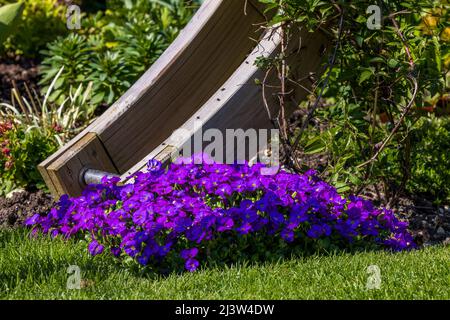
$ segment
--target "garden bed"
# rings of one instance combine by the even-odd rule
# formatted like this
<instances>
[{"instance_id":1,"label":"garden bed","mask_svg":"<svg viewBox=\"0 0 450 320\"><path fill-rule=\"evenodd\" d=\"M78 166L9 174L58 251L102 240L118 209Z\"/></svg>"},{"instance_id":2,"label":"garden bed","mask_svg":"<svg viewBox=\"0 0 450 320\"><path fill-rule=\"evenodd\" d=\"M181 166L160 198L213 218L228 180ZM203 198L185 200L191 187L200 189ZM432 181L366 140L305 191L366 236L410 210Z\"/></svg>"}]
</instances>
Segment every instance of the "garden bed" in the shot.
<instances>
[{"instance_id":1,"label":"garden bed","mask_svg":"<svg viewBox=\"0 0 450 320\"><path fill-rule=\"evenodd\" d=\"M281 159L288 172L274 178L263 177L247 168L226 167L200 168L180 166L163 173L159 163L149 162L149 173L139 174L136 185L120 186L110 181L86 191L86 198L64 199L56 205L36 169L38 164L56 151L123 95L169 46L192 17L200 1L90 1L79 30L66 30L66 4L88 1L53 0L27 0L17 33L9 35L0 64L0 102L5 102L0 125L0 261L0 298L52 298L299 299L425 299L450 298L448 258L450 241L450 121L448 114L450 82L450 7L447 1L421 1L417 4L385 2L386 26L375 32L367 28L366 3L355 4L316 2L307 10L295 1L272 1L281 11L266 26L275 25L283 38L280 55L255 62L260 70L277 70L276 83L267 84L261 79L251 79L263 89L276 88L278 92L263 97L275 101L282 112L291 99L296 110L290 120L283 118L284 112L267 116L281 131ZM295 40L291 32L300 20L313 32L320 25L336 38L328 53L323 47L316 56L323 58L323 68L304 77L291 71L289 45ZM82 272L81 290L67 291L67 266L76 264ZM382 281L380 290L366 290L368 266L380 266ZM313 86L305 100L292 95L305 78ZM10 99L14 82L23 98ZM1 5L13 0L0 0Z\"/></svg>"},{"instance_id":2,"label":"garden bed","mask_svg":"<svg viewBox=\"0 0 450 320\"><path fill-rule=\"evenodd\" d=\"M410 225L410 229L413 233L416 243L420 246L427 246L439 244L450 244L450 210L449 206L433 206L432 203L425 199L416 196L410 198L401 196L394 208L397 215L407 220Z\"/></svg>"},{"instance_id":3,"label":"garden bed","mask_svg":"<svg viewBox=\"0 0 450 320\"><path fill-rule=\"evenodd\" d=\"M442 244L450 244L450 210L449 206L435 206L429 201L425 199L417 197L407 197L405 196L400 198L398 202L394 207L394 212L400 217L408 221L416 243L420 246L426 246ZM41 191L35 192L19 191L8 198L0 197L0 229L9 229L22 227L25 220L37 213L44 214L48 213L54 202L51 196Z\"/></svg>"}]
</instances>

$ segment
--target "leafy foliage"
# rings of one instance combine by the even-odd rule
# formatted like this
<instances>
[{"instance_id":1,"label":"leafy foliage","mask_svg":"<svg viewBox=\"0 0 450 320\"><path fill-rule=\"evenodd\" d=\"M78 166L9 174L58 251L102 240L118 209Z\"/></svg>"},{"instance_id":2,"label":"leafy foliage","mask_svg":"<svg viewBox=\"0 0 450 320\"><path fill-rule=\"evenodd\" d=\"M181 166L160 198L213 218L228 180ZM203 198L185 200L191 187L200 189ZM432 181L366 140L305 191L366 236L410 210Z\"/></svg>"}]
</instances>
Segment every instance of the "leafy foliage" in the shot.
<instances>
[{"instance_id":1,"label":"leafy foliage","mask_svg":"<svg viewBox=\"0 0 450 320\"><path fill-rule=\"evenodd\" d=\"M95 94L92 100L96 103L112 104L120 95L124 93L163 52L178 34L181 29L190 19L195 7L185 0L147 1L115 1L108 2L108 10L82 18L82 29L77 33L73 33L48 45L48 50L41 52L44 56L42 71L43 77L41 82L45 91L51 80L61 67L65 65L65 69L51 97L51 101L62 101L69 87L92 81L94 85L93 90Z\"/></svg>"},{"instance_id":2,"label":"leafy foliage","mask_svg":"<svg viewBox=\"0 0 450 320\"><path fill-rule=\"evenodd\" d=\"M63 69L62 68L53 81L47 96L41 101L35 97L31 96L30 90L27 89L27 96L22 96L16 89L12 89L14 98L11 104L1 103L0 108L1 121L0 126L0 179L2 186L0 190L0 195L6 194L17 187L34 188L46 188L36 166L54 152L82 129L93 116L95 106L90 102L92 83L85 88L81 84L75 89L71 88L68 97L58 106L49 104L49 96Z\"/></svg>"},{"instance_id":3,"label":"leafy foliage","mask_svg":"<svg viewBox=\"0 0 450 320\"><path fill-rule=\"evenodd\" d=\"M23 4L19 3L14 3L0 7L0 43L3 44L3 41L14 31L14 27L17 25L17 21L19 20L23 10Z\"/></svg>"},{"instance_id":4,"label":"leafy foliage","mask_svg":"<svg viewBox=\"0 0 450 320\"><path fill-rule=\"evenodd\" d=\"M450 169L449 171L450 156L449 152L450 148L450 119L442 118L430 117L432 118L424 118L420 119L411 133L412 157L411 179L408 184L408 191L425 195L436 203L450 203Z\"/></svg>"},{"instance_id":5,"label":"leafy foliage","mask_svg":"<svg viewBox=\"0 0 450 320\"><path fill-rule=\"evenodd\" d=\"M30 130L28 131L26 127L8 122L1 121L0 124L4 129L0 131L0 144L2 148L0 155L0 180L1 184L0 191L0 195L4 195L17 188L31 186L31 187L44 188L45 186L39 173L36 165L44 160L57 149L57 145L51 135L43 135L41 131Z\"/></svg>"},{"instance_id":6,"label":"leafy foliage","mask_svg":"<svg viewBox=\"0 0 450 320\"><path fill-rule=\"evenodd\" d=\"M298 170L305 170L301 160L306 157L313 141L315 153L327 155L328 161L322 169L322 176L343 190L361 192L366 186L382 184L385 195L391 203L408 186L414 185L419 190L427 189L426 179L419 179L416 175L423 171L424 165L447 160L438 170L443 178L448 176L449 160L435 152L427 155L435 160L426 160L424 155L416 154L417 137L434 137L429 130L419 134L425 127L421 125L431 113L442 114L446 103L438 103L448 101L450 54L450 3L446 1L377 1L382 13L382 24L380 29L369 28L367 24L370 14L366 13L368 7L375 4L371 1L329 2L310 0L261 0L270 7L283 9L268 23L274 25L281 22L288 41L297 23L301 23L313 31L320 28L334 35L336 55L328 62L324 75L316 84L314 93L299 106L303 115L303 128L298 128L287 141L287 153L300 158L300 163L293 166ZM282 56L272 61L266 61L266 66L274 66L280 70L281 63L290 57ZM439 150L445 150L444 139L437 139L443 146L433 145ZM287 73L286 80L295 75ZM449 198L441 193L439 199ZM446 130L441 127L441 134ZM425 184L419 186L419 181Z\"/></svg>"},{"instance_id":7,"label":"leafy foliage","mask_svg":"<svg viewBox=\"0 0 450 320\"><path fill-rule=\"evenodd\" d=\"M28 57L35 57L39 50L45 48L46 44L67 33L65 18L65 6L60 5L58 0L22 0L23 7L23 13L17 24L14 34L10 36L0 49L2 51L11 52L17 55L24 55ZM0 0L0 5L16 2L15 0Z\"/></svg>"}]
</instances>

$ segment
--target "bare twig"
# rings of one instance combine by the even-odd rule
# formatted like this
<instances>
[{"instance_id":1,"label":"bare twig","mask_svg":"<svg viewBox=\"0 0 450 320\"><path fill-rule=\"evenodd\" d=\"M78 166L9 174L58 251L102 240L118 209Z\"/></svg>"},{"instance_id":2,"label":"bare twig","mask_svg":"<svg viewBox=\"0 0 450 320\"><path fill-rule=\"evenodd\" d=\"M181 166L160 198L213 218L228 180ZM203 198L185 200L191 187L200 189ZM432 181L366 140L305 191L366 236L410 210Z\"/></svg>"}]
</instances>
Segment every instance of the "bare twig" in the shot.
<instances>
[{"instance_id":1,"label":"bare twig","mask_svg":"<svg viewBox=\"0 0 450 320\"><path fill-rule=\"evenodd\" d=\"M405 50L409 60L410 68L413 70L415 67L414 59L413 59L410 48L405 37L401 31L399 26L397 22L394 17L391 14L390 19L393 25L405 48Z\"/></svg>"},{"instance_id":2,"label":"bare twig","mask_svg":"<svg viewBox=\"0 0 450 320\"><path fill-rule=\"evenodd\" d=\"M268 102L267 103L266 92L266 85L267 79L272 69L272 67L266 71L262 84L262 95L264 106L268 115L268 116L271 121L273 120Z\"/></svg>"},{"instance_id":3,"label":"bare twig","mask_svg":"<svg viewBox=\"0 0 450 320\"><path fill-rule=\"evenodd\" d=\"M30 121L30 118L27 110L25 106L21 95L15 80L12 81L13 88L11 91L14 97L17 101L20 108L25 117L28 122Z\"/></svg>"},{"instance_id":4,"label":"bare twig","mask_svg":"<svg viewBox=\"0 0 450 320\"><path fill-rule=\"evenodd\" d=\"M287 123L285 115L285 109L286 81L287 76L286 53L287 48L286 43L287 42L286 35L286 27L285 23L281 23L280 27L281 37L281 57L282 55L281 64L281 68L279 76L281 84L281 91L279 95L280 108L279 121L281 127L280 128L282 132L284 140L287 141L288 134L287 133Z\"/></svg>"},{"instance_id":5,"label":"bare twig","mask_svg":"<svg viewBox=\"0 0 450 320\"><path fill-rule=\"evenodd\" d=\"M310 94L315 96L315 93L309 89L298 82L290 78L287 78L288 81L291 82L304 90Z\"/></svg>"},{"instance_id":6,"label":"bare twig","mask_svg":"<svg viewBox=\"0 0 450 320\"><path fill-rule=\"evenodd\" d=\"M33 97L30 90L29 89L28 85L25 83L24 82L24 86L27 94L29 98L34 111L36 115L39 115L39 112Z\"/></svg>"},{"instance_id":7,"label":"bare twig","mask_svg":"<svg viewBox=\"0 0 450 320\"><path fill-rule=\"evenodd\" d=\"M396 13L391 13L389 16L389 18L393 18L399 15L407 14L411 14L412 12L413 11L405 10L401 10L403 11L394 12Z\"/></svg>"},{"instance_id":8,"label":"bare twig","mask_svg":"<svg viewBox=\"0 0 450 320\"><path fill-rule=\"evenodd\" d=\"M413 106L418 92L418 82L416 78L409 74L408 77L413 83L414 90L413 91L413 95L411 99L407 105L402 113L401 117L387 138L382 142L374 156L369 160L357 166L357 168L361 168L369 164L370 164L378 159L378 157L400 128L404 120L409 113Z\"/></svg>"},{"instance_id":9,"label":"bare twig","mask_svg":"<svg viewBox=\"0 0 450 320\"><path fill-rule=\"evenodd\" d=\"M415 63L413 58L407 41L405 37L401 31L399 26L393 15L389 15L390 19L395 29L397 34L401 40L405 48L405 51L409 61L411 71L407 78L412 81L414 89L412 97L408 104L404 109L402 113L401 117L387 138L382 142L374 156L369 160L357 166L358 169L372 163L377 160L379 156L400 128L404 120L409 113L414 104L418 91L418 82L416 78L411 74L415 69Z\"/></svg>"}]
</instances>

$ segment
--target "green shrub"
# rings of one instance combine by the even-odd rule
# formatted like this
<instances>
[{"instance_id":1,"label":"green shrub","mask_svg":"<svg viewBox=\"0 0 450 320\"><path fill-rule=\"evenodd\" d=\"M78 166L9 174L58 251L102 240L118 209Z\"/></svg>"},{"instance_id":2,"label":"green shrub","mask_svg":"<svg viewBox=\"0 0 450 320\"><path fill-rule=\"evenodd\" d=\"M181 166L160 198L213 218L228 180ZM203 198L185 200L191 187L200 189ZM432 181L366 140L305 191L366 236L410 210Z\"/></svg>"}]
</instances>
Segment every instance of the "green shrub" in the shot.
<instances>
[{"instance_id":1,"label":"green shrub","mask_svg":"<svg viewBox=\"0 0 450 320\"><path fill-rule=\"evenodd\" d=\"M406 3L401 5L393 4L388 6L390 12L396 12L406 8L413 13L396 18L401 31L406 40L404 44L389 20L380 31L372 31L355 26L352 35L342 46L337 63L331 75L331 82L325 96L332 99L333 107L318 112L320 119L329 123L335 130L332 153L334 158L330 163L330 171L341 181L351 186L354 192L368 185L382 184L384 195L389 199L393 199L406 189L416 193L430 186L426 183L419 186L419 181L427 181L416 176L424 156L416 146L423 143L417 138L421 136L426 140L430 133L421 123L426 122L429 116L425 110L430 106L449 89L446 79L450 70L444 65L450 49L449 43L439 37L449 25L450 4L445 2L429 2L417 1L416 7L411 7ZM434 16L437 24L431 29L425 27L423 21L427 21ZM417 95L413 94L413 81L417 81ZM409 102L413 103L410 111L404 113ZM378 152L383 143L387 141L385 148ZM405 51L405 46L410 52L409 56ZM395 125L399 125L398 130L394 132ZM438 196L434 191L428 195ZM411 189L412 184L416 186L416 190ZM450 166L448 160L444 165ZM440 146L439 150L446 152ZM439 156L435 152L433 157Z\"/></svg>"},{"instance_id":2,"label":"green shrub","mask_svg":"<svg viewBox=\"0 0 450 320\"><path fill-rule=\"evenodd\" d=\"M56 86L56 90L51 97L51 101L62 101L69 86L92 81L94 85L93 90L95 94L93 102L111 104L127 90L164 51L175 38L183 27L190 19L196 7L183 0L159 1L115 1L108 2L108 7L106 11L84 17L82 21L82 28L75 33L62 37L48 45L48 49L42 52L44 58L41 70L43 77L41 83L46 91L51 80L61 67L65 65L65 70Z\"/></svg>"},{"instance_id":3,"label":"green shrub","mask_svg":"<svg viewBox=\"0 0 450 320\"><path fill-rule=\"evenodd\" d=\"M19 187L44 188L45 186L36 166L51 154L57 150L58 144L54 139L51 133L45 134L38 130L29 130L28 126L9 123L0 123L0 126L10 125L11 129L4 132L0 135L0 143L2 147L2 152L0 155L0 180L1 184L0 191L0 195L5 195L14 189Z\"/></svg>"},{"instance_id":4,"label":"green shrub","mask_svg":"<svg viewBox=\"0 0 450 320\"><path fill-rule=\"evenodd\" d=\"M450 203L450 119L446 118L433 118L428 119L423 117L419 122L411 134L412 154L412 173L408 188L410 192L420 193L431 199L436 203Z\"/></svg>"},{"instance_id":5,"label":"green shrub","mask_svg":"<svg viewBox=\"0 0 450 320\"><path fill-rule=\"evenodd\" d=\"M286 163L298 171L305 170L304 165L309 163L307 156L314 154L327 160L321 171L322 175L342 190L359 193L369 186L376 186L391 204L405 190L421 192L430 189L428 193L438 201L445 200L447 192L442 184L448 176L443 167L450 166L444 141L433 137L433 133L423 125L430 113L443 113L435 107L445 98L450 86L450 1L418 0L406 2L381 0L377 2L382 13L383 19L380 28L368 28L370 14L365 11L374 2L366 0L333 2L301 0L260 0L270 7L283 9L269 22L283 29L284 43L289 43L299 22L312 30L325 29L335 40L327 55L329 59L322 77L317 80L308 100L300 104L302 115L307 114L300 121L300 126L289 137L284 127L284 119L277 118L283 136ZM266 69L283 70L283 62L287 63L289 51L282 48L282 53L278 58L263 62ZM290 84L302 81L288 67L280 75L280 83ZM433 126L444 138L447 128ZM288 89L278 95L281 102L289 95ZM433 139L435 151L428 150ZM426 165L435 165L434 169L426 169Z\"/></svg>"}]
</instances>

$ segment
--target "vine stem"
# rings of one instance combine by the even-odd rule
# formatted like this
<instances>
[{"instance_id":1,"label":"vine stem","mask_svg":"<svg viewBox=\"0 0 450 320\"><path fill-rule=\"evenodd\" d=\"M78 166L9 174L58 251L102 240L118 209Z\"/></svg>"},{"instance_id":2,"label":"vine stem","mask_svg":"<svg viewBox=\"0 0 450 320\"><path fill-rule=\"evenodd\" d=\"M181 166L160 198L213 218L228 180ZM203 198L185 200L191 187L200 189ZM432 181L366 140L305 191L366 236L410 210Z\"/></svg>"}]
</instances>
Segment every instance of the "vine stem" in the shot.
<instances>
[{"instance_id":1,"label":"vine stem","mask_svg":"<svg viewBox=\"0 0 450 320\"><path fill-rule=\"evenodd\" d=\"M281 92L279 96L280 104L280 112L279 119L285 142L288 138L287 131L287 124L285 116L285 106L286 84L286 75L287 71L286 60L286 27L284 23L280 24L281 38L281 55L282 55L280 79L281 83Z\"/></svg>"},{"instance_id":2,"label":"vine stem","mask_svg":"<svg viewBox=\"0 0 450 320\"><path fill-rule=\"evenodd\" d=\"M414 88L413 95L407 106L405 108L401 116L401 117L394 128L389 135L381 144L374 156L369 160L357 166L358 169L366 166L370 164L378 159L378 157L400 128L404 120L414 104L418 91L418 83L416 78L411 75L407 76L413 83Z\"/></svg>"},{"instance_id":3,"label":"vine stem","mask_svg":"<svg viewBox=\"0 0 450 320\"><path fill-rule=\"evenodd\" d=\"M375 154L372 158L365 162L357 166L358 169L366 166L376 161L381 153L386 147L387 145L400 128L400 127L413 106L417 96L418 90L418 82L416 78L411 73L407 76L413 83L414 90L413 91L413 95L407 106L405 108L399 120L396 125L387 138L383 141ZM411 71L412 73L415 69L415 64L414 59L412 56L410 48L404 35L401 31L398 23L395 19L393 15L390 15L390 19L395 29L397 34L400 38L405 48L405 51L408 58Z\"/></svg>"},{"instance_id":4,"label":"vine stem","mask_svg":"<svg viewBox=\"0 0 450 320\"><path fill-rule=\"evenodd\" d=\"M403 44L405 48L406 54L408 56L410 67L413 70L415 67L415 63L410 50L409 46L405 37L401 31L399 26L398 23L394 17L391 14L390 19L395 28L396 32L402 41Z\"/></svg>"},{"instance_id":5,"label":"vine stem","mask_svg":"<svg viewBox=\"0 0 450 320\"><path fill-rule=\"evenodd\" d=\"M342 9L341 12L339 26L339 31L338 40L333 53L327 67L329 70L323 85L320 93L316 100L314 105L309 111L306 119L303 123L299 133L297 136L292 148L292 152L295 152L298 145L302 136L313 116L323 96L328 85L328 83L332 73L332 70L335 64L338 50L340 46L343 31L344 15L344 9Z\"/></svg>"}]
</instances>

